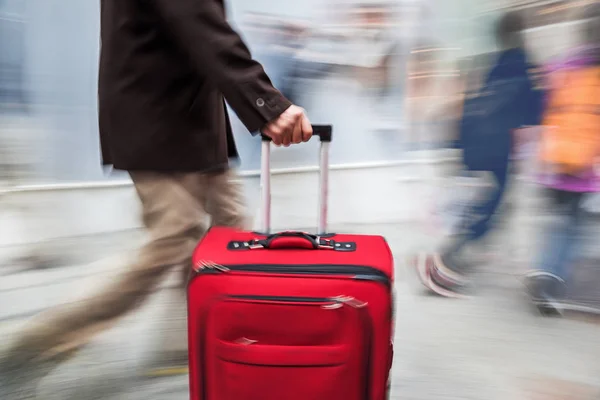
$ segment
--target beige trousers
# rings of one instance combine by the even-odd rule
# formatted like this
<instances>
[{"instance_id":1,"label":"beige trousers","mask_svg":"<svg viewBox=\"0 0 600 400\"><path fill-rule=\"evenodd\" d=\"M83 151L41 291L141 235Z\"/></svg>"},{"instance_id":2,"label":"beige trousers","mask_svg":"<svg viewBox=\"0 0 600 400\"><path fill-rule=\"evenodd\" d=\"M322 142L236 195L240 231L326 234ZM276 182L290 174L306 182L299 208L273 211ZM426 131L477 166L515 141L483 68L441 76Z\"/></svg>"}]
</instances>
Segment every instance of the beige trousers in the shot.
<instances>
[{"instance_id":1,"label":"beige trousers","mask_svg":"<svg viewBox=\"0 0 600 400\"><path fill-rule=\"evenodd\" d=\"M127 267L120 276L100 291L81 301L66 304L37 316L20 332L16 341L11 347L11 353L23 360L34 361L48 361L52 359L60 359L87 342L94 335L113 325L118 319L144 302L173 268L180 268L183 291L189 272L191 255L195 246L206 231L207 225L206 220L210 217L210 225L247 227L242 185L231 171L213 174L193 173L172 174L149 172L132 172L131 176L142 204L144 223L151 239L140 251L136 261Z\"/></svg>"}]
</instances>

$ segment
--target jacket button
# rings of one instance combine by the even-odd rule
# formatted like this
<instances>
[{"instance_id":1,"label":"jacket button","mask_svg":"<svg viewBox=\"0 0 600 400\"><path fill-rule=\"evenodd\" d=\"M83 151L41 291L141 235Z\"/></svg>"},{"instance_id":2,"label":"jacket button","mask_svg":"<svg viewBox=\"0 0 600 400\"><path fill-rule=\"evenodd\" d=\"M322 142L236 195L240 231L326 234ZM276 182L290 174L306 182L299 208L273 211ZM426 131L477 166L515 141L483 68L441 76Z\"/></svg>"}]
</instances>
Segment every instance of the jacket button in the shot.
<instances>
[{"instance_id":1,"label":"jacket button","mask_svg":"<svg viewBox=\"0 0 600 400\"><path fill-rule=\"evenodd\" d=\"M261 98L258 98L256 101L256 105L259 107L263 107L265 105L265 101Z\"/></svg>"}]
</instances>

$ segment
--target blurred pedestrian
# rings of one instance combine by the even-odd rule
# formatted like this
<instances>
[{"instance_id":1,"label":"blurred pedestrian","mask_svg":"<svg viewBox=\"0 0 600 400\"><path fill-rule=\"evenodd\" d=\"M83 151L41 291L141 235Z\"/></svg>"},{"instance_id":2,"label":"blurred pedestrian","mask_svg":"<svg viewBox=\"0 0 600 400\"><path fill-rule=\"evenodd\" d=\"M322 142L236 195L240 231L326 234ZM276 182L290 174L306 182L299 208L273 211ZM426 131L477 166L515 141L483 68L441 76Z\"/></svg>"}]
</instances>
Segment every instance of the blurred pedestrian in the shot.
<instances>
[{"instance_id":1,"label":"blurred pedestrian","mask_svg":"<svg viewBox=\"0 0 600 400\"><path fill-rule=\"evenodd\" d=\"M438 294L449 297L461 297L468 287L467 266L461 258L464 249L485 236L491 228L493 218L500 204L507 185L510 155L513 145L513 131L525 125L539 125L539 108L536 104L539 100L528 73L530 66L525 49L522 34L524 23L519 13L509 12L501 17L496 27L496 38L501 49L495 62L476 96L467 96L464 103L460 130L459 147L463 150L464 176L493 176L493 189L486 192L483 198L468 207L457 232L434 254L425 254L415 260L419 277L428 289Z\"/></svg>"},{"instance_id":2,"label":"blurred pedestrian","mask_svg":"<svg viewBox=\"0 0 600 400\"><path fill-rule=\"evenodd\" d=\"M582 228L587 219L582 204L591 193L600 192L600 177L598 169L600 161L600 98L597 91L600 86L600 4L596 3L585 8L583 18L585 22L583 33L584 44L551 65L549 76L549 92L540 143L541 183L546 189L552 213L556 219L544 230L545 242L536 267L527 277L527 286L534 303L545 313L559 313L567 304L567 285L571 276L571 266L581 259L583 233Z\"/></svg>"},{"instance_id":3,"label":"blurred pedestrian","mask_svg":"<svg viewBox=\"0 0 600 400\"><path fill-rule=\"evenodd\" d=\"M25 29L23 4L16 2L8 2L0 1L0 141L0 188L6 185L12 186L23 181L31 172L31 160L27 157L31 152L31 144L32 136L25 126L27 110L24 76L25 64Z\"/></svg>"},{"instance_id":4,"label":"blurred pedestrian","mask_svg":"<svg viewBox=\"0 0 600 400\"><path fill-rule=\"evenodd\" d=\"M393 3L384 1L362 1L350 9L349 49L347 56L347 63L351 68L353 75L363 88L369 110L372 129L376 131L389 132L396 132L401 128L399 104L401 97L399 91L400 84L398 68L399 62L400 39L395 29L397 15Z\"/></svg>"},{"instance_id":5,"label":"blurred pedestrian","mask_svg":"<svg viewBox=\"0 0 600 400\"><path fill-rule=\"evenodd\" d=\"M256 59L260 61L268 74L274 86L283 93L286 98L295 102L298 98L298 86L295 81L297 78L297 62L296 57L298 52L302 47L304 43L304 38L307 28L299 21L287 21L280 18L274 21L270 21L271 25L262 29L267 31L257 43Z\"/></svg>"},{"instance_id":6,"label":"blurred pedestrian","mask_svg":"<svg viewBox=\"0 0 600 400\"><path fill-rule=\"evenodd\" d=\"M135 262L107 287L83 301L64 305L42 314L26 325L0 354L0 399L14 399L14 390L34 381L59 362L69 357L95 334L111 326L122 316L142 304L171 270L176 267L181 273L181 291L185 288L192 250L207 229L203 221L209 216L212 225L245 226L246 220L242 188L228 164L228 158L237 156L225 104L226 100L250 132L262 131L278 145L288 145L309 140L313 131L302 109L293 105L273 87L262 66L253 59L239 35L226 23L223 0L187 1L158 0L139 2L116 0L101 0L101 45L99 84L99 121L103 163L129 172L142 205L144 223L150 234L150 242L142 248Z\"/></svg>"},{"instance_id":7,"label":"blurred pedestrian","mask_svg":"<svg viewBox=\"0 0 600 400\"><path fill-rule=\"evenodd\" d=\"M24 6L22 2L7 2L0 1L0 54L3 54L0 58L0 117L4 118L8 115L9 116L22 113L26 104L25 84L24 79L25 39Z\"/></svg>"},{"instance_id":8,"label":"blurred pedestrian","mask_svg":"<svg viewBox=\"0 0 600 400\"><path fill-rule=\"evenodd\" d=\"M435 136L434 116L440 109L440 99L446 96L440 92L439 78L441 61L439 47L431 43L421 43L410 51L407 64L407 76L405 100L405 116L406 122L409 127L407 131L407 141L411 150L422 150L432 143Z\"/></svg>"}]
</instances>

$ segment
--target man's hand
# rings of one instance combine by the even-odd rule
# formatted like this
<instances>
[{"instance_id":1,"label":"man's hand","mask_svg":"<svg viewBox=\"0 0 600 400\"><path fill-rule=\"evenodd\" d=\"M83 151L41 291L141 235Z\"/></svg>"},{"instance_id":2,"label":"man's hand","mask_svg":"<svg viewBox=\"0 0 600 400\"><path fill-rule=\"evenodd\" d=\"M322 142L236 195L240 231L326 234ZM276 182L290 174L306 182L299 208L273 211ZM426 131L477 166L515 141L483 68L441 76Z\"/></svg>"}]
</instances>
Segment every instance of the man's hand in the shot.
<instances>
[{"instance_id":1,"label":"man's hand","mask_svg":"<svg viewBox=\"0 0 600 400\"><path fill-rule=\"evenodd\" d=\"M287 147L292 143L296 144L309 141L313 133L311 124L303 109L297 106L293 105L287 109L277 118L269 123L262 129L262 133L270 137L275 145L283 145Z\"/></svg>"}]
</instances>

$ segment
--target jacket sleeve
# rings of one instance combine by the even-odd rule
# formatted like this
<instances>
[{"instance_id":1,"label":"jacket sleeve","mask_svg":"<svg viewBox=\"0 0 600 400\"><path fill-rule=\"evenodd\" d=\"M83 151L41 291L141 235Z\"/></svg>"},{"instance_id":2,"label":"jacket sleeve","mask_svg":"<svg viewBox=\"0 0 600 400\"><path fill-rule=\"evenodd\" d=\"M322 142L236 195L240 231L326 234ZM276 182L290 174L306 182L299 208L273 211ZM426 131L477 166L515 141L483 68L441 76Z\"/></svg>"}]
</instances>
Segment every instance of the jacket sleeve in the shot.
<instances>
[{"instance_id":1,"label":"jacket sleeve","mask_svg":"<svg viewBox=\"0 0 600 400\"><path fill-rule=\"evenodd\" d=\"M223 5L218 0L151 0L155 4L156 10L169 33L190 58L195 68L210 79L220 90L229 104L250 132L257 131L270 121L276 118L288 108L291 104L272 84L261 65L251 57L249 50L240 37L227 22Z\"/></svg>"}]
</instances>

